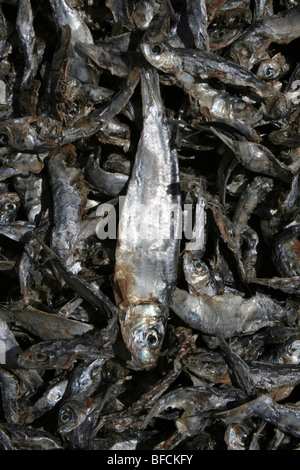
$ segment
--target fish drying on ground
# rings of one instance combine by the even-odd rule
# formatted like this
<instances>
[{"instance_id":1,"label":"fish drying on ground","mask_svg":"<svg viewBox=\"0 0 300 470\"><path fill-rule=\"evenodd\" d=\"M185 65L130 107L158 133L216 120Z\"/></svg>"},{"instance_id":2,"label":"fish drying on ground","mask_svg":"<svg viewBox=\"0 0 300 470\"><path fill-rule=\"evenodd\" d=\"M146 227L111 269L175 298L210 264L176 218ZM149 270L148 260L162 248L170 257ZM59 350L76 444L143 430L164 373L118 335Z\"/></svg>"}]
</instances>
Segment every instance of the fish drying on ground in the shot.
<instances>
[{"instance_id":1,"label":"fish drying on ground","mask_svg":"<svg viewBox=\"0 0 300 470\"><path fill-rule=\"evenodd\" d=\"M299 0L44 0L3 0L0 7L0 449L11 450L152 450L156 451L237 450L299 450L300 277L299 273L300 127Z\"/></svg>"}]
</instances>

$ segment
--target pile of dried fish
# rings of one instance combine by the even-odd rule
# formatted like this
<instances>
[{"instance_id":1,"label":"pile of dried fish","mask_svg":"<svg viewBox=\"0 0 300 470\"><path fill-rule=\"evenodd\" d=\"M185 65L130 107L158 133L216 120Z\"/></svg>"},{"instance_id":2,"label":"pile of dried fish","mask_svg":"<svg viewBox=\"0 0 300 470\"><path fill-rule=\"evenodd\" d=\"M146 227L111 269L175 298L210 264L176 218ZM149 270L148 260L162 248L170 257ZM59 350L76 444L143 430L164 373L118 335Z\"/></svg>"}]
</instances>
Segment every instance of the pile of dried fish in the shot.
<instances>
[{"instance_id":1,"label":"pile of dried fish","mask_svg":"<svg viewBox=\"0 0 300 470\"><path fill-rule=\"evenodd\" d=\"M292 450L300 448L300 238L300 69L298 52L300 43L300 4L294 0L4 0L0 1L0 280L0 449L187 450Z\"/></svg>"}]
</instances>

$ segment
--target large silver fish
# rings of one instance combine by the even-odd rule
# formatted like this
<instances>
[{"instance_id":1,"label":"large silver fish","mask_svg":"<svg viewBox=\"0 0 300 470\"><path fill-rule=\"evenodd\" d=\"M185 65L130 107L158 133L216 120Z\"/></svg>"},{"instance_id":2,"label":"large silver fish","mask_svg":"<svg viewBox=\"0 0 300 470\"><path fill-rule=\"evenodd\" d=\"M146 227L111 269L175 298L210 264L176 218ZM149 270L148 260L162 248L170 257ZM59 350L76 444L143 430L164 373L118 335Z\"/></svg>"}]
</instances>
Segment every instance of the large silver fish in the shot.
<instances>
[{"instance_id":1,"label":"large silver fish","mask_svg":"<svg viewBox=\"0 0 300 470\"><path fill-rule=\"evenodd\" d=\"M141 70L141 84L144 124L137 151L135 163L121 215L119 226L114 282L115 296L120 308L120 324L124 340L133 357L133 364L138 367L148 369L155 365L163 342L171 297L172 289L176 280L177 264L179 249L179 232L181 216L178 162L176 149L172 149L170 132L161 99L157 72L153 69Z\"/></svg>"}]
</instances>

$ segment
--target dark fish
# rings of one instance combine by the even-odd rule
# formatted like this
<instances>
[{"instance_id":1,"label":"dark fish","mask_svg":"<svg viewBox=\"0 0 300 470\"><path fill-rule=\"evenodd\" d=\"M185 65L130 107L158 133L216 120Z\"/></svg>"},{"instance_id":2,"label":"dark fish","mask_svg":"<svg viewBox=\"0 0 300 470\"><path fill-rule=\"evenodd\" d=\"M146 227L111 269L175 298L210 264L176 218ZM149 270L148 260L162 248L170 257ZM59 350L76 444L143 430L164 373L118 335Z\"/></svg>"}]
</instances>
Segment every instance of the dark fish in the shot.
<instances>
[{"instance_id":1,"label":"dark fish","mask_svg":"<svg viewBox=\"0 0 300 470\"><path fill-rule=\"evenodd\" d=\"M114 343L118 330L116 326L116 318L113 318L109 325L104 329L95 331L92 336L88 335L83 335L79 337L67 340L48 340L44 342L36 344L19 354L17 360L18 364L25 368L49 369L56 368L69 368L72 363L78 359L90 359L93 354L96 360L102 355L106 360L113 356L110 348Z\"/></svg>"},{"instance_id":2,"label":"dark fish","mask_svg":"<svg viewBox=\"0 0 300 470\"><path fill-rule=\"evenodd\" d=\"M297 224L283 230L275 237L274 244L273 259L275 263L277 269L281 275L291 277L298 276L300 272L299 270L300 264L299 266L300 257L299 259L298 246L299 242L297 238L299 234L300 226Z\"/></svg>"},{"instance_id":3,"label":"dark fish","mask_svg":"<svg viewBox=\"0 0 300 470\"><path fill-rule=\"evenodd\" d=\"M0 385L2 404L3 409L5 418L8 423L12 424L23 423L26 415L26 409L24 405L21 401L22 396L29 392L24 383L11 371L4 367L0 367Z\"/></svg>"},{"instance_id":4,"label":"dark fish","mask_svg":"<svg viewBox=\"0 0 300 470\"><path fill-rule=\"evenodd\" d=\"M233 422L237 423L242 422L242 420L248 417L258 417L267 422L270 422L280 430L286 434L291 435L297 438L299 437L299 411L298 407L290 404L279 404L267 395L261 395L261 396L241 406L225 412L216 413L214 418L219 419L227 424Z\"/></svg>"},{"instance_id":5,"label":"dark fish","mask_svg":"<svg viewBox=\"0 0 300 470\"><path fill-rule=\"evenodd\" d=\"M263 17L253 24L231 45L229 53L230 57L236 62L250 69L263 58L271 42L282 44L288 43L299 37L300 32L299 23L299 16L300 12L298 6L287 10L281 11L275 15Z\"/></svg>"},{"instance_id":6,"label":"dark fish","mask_svg":"<svg viewBox=\"0 0 300 470\"><path fill-rule=\"evenodd\" d=\"M217 336L226 362L228 366L230 372L231 380L234 386L240 388L246 395L251 397L256 395L256 388L255 383L247 365L231 348L227 344L223 336L218 333L217 332Z\"/></svg>"},{"instance_id":7,"label":"dark fish","mask_svg":"<svg viewBox=\"0 0 300 470\"><path fill-rule=\"evenodd\" d=\"M38 241L45 251L50 255L52 263L58 271L63 280L76 292L107 318L113 319L118 312L117 308L107 296L91 283L90 283L69 271L68 271L59 258L41 239L37 238ZM92 327L88 327L86 331L93 328Z\"/></svg>"},{"instance_id":8,"label":"dark fish","mask_svg":"<svg viewBox=\"0 0 300 470\"><path fill-rule=\"evenodd\" d=\"M26 426L15 424L1 424L1 430L5 435L11 444L15 449L28 450L63 450L62 441L48 432L44 431L45 430L32 429Z\"/></svg>"},{"instance_id":9,"label":"dark fish","mask_svg":"<svg viewBox=\"0 0 300 470\"><path fill-rule=\"evenodd\" d=\"M89 324L74 320L63 318L53 313L44 312L33 307L21 304L16 305L12 304L4 307L0 306L0 318L7 322L9 324L15 323L20 324L27 330L39 337L45 340L50 339L68 339L75 336L80 335L94 328Z\"/></svg>"},{"instance_id":10,"label":"dark fish","mask_svg":"<svg viewBox=\"0 0 300 470\"><path fill-rule=\"evenodd\" d=\"M25 57L25 65L21 82L21 92L19 98L19 102L22 114L26 116L27 114L36 115L37 95L41 83L35 78L45 49L45 44L40 40L35 37L35 32L33 24L33 13L30 0L20 0L18 8L18 12L16 22L16 26Z\"/></svg>"},{"instance_id":11,"label":"dark fish","mask_svg":"<svg viewBox=\"0 0 300 470\"><path fill-rule=\"evenodd\" d=\"M300 343L299 339L292 339L279 346L278 346L269 352L262 356L262 359L270 362L288 364L299 364L300 360Z\"/></svg>"},{"instance_id":12,"label":"dark fish","mask_svg":"<svg viewBox=\"0 0 300 470\"><path fill-rule=\"evenodd\" d=\"M248 1L238 1L234 0L232 1L226 1L215 13L214 20L210 26L209 31L208 29L210 47L211 51L215 51L230 44L238 38L242 33L245 26L251 23L252 17L252 13Z\"/></svg>"},{"instance_id":13,"label":"dark fish","mask_svg":"<svg viewBox=\"0 0 300 470\"><path fill-rule=\"evenodd\" d=\"M89 177L91 181L99 191L111 196L114 197L118 196L123 189L126 185L128 181L128 176L121 173L111 173L102 169L99 164L99 159L94 155L90 155L86 166L86 170Z\"/></svg>"},{"instance_id":14,"label":"dark fish","mask_svg":"<svg viewBox=\"0 0 300 470\"><path fill-rule=\"evenodd\" d=\"M195 46L199 49L209 50L210 46L207 29L208 23L206 2L203 0L198 1L192 0L187 0L186 4L188 21L191 30L194 38Z\"/></svg>"},{"instance_id":15,"label":"dark fish","mask_svg":"<svg viewBox=\"0 0 300 470\"><path fill-rule=\"evenodd\" d=\"M0 13L0 450L84 450L182 452L201 450L299 450L299 428L300 293L299 284L300 123L299 0L85 0L52 0L48 2L1 0Z\"/></svg>"}]
</instances>

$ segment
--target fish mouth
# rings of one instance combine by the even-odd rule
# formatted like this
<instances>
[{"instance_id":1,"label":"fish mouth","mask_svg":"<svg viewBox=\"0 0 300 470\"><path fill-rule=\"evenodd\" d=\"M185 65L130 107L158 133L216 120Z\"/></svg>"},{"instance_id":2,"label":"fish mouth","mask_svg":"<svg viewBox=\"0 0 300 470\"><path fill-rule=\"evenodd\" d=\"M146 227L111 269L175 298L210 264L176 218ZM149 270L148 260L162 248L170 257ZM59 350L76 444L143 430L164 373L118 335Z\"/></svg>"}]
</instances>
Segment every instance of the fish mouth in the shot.
<instances>
[{"instance_id":1,"label":"fish mouth","mask_svg":"<svg viewBox=\"0 0 300 470\"><path fill-rule=\"evenodd\" d=\"M135 356L132 355L130 360L126 362L126 367L136 371L146 370L146 371L151 369L156 366L157 360L157 358L154 358L151 362L147 363L144 362L140 360Z\"/></svg>"},{"instance_id":2,"label":"fish mouth","mask_svg":"<svg viewBox=\"0 0 300 470\"><path fill-rule=\"evenodd\" d=\"M148 370L156 366L160 351L161 347L161 343L153 350L149 349L145 344L139 344L139 346L137 349L137 343L135 342L128 345L128 349L131 354L131 359L128 361L128 365L135 370Z\"/></svg>"}]
</instances>

